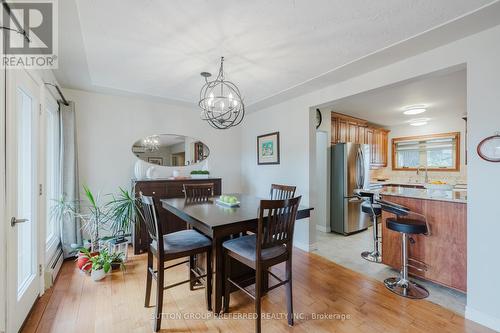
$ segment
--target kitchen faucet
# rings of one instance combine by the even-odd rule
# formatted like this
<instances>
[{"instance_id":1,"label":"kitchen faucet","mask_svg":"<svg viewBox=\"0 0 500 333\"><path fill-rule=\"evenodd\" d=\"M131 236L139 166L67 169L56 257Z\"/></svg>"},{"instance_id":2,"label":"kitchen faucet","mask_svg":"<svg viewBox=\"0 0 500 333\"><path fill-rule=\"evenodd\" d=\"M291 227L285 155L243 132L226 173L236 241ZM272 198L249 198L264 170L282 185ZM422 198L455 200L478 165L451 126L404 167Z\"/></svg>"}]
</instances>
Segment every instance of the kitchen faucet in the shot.
<instances>
[{"instance_id":1,"label":"kitchen faucet","mask_svg":"<svg viewBox=\"0 0 500 333\"><path fill-rule=\"evenodd\" d=\"M427 183L429 182L428 174L428 170L427 166L423 167L424 166L419 166L417 169L417 176L419 176L421 172L421 170L425 170L425 178L424 182Z\"/></svg>"}]
</instances>

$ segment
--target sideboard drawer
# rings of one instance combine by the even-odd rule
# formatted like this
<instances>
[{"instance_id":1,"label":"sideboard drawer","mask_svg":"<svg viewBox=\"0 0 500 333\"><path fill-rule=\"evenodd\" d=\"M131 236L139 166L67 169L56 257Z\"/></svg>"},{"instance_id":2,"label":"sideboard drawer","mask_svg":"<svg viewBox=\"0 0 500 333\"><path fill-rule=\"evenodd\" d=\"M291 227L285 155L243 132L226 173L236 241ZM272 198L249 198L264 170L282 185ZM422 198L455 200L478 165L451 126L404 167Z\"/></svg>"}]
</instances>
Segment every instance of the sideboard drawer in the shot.
<instances>
[{"instance_id":1,"label":"sideboard drawer","mask_svg":"<svg viewBox=\"0 0 500 333\"><path fill-rule=\"evenodd\" d=\"M162 198L166 196L167 192L167 188L166 184L159 183L155 183L151 182L149 183L143 182L145 183L137 184L136 187L136 193L140 193L141 191L144 195L148 196L152 196L156 198Z\"/></svg>"}]
</instances>

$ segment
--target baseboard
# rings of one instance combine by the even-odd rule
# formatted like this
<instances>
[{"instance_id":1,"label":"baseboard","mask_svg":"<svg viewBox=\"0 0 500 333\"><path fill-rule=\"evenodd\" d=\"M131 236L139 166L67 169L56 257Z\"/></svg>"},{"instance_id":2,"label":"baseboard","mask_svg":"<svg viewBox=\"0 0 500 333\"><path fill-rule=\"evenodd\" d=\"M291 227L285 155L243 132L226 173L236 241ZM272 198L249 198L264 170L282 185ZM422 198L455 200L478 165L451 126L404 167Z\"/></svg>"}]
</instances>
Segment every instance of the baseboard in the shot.
<instances>
[{"instance_id":1,"label":"baseboard","mask_svg":"<svg viewBox=\"0 0 500 333\"><path fill-rule=\"evenodd\" d=\"M328 226L316 225L316 230L326 233L330 233L331 232L331 228Z\"/></svg>"},{"instance_id":2,"label":"baseboard","mask_svg":"<svg viewBox=\"0 0 500 333\"><path fill-rule=\"evenodd\" d=\"M316 245L315 243L311 244L307 244L300 242L298 242L294 241L293 243L294 247L296 247L304 251L309 252L310 252L316 249Z\"/></svg>"},{"instance_id":3,"label":"baseboard","mask_svg":"<svg viewBox=\"0 0 500 333\"><path fill-rule=\"evenodd\" d=\"M466 305L465 318L495 330L500 332L500 318L494 317L472 308Z\"/></svg>"},{"instance_id":4,"label":"baseboard","mask_svg":"<svg viewBox=\"0 0 500 333\"><path fill-rule=\"evenodd\" d=\"M59 272L62 265L64 259L63 256L63 252L61 247L58 247L57 251L56 252L51 260L45 269L45 290L50 288L53 284Z\"/></svg>"}]
</instances>

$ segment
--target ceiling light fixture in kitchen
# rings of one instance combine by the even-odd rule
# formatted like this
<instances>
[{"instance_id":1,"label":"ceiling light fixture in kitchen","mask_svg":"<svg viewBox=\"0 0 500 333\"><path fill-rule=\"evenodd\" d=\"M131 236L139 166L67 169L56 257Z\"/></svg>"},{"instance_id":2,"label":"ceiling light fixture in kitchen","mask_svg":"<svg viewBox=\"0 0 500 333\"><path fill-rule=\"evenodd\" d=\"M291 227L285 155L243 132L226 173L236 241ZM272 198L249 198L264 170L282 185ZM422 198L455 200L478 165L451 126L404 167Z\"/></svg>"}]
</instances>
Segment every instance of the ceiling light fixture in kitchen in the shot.
<instances>
[{"instance_id":1,"label":"ceiling light fixture in kitchen","mask_svg":"<svg viewBox=\"0 0 500 333\"><path fill-rule=\"evenodd\" d=\"M418 105L413 106L405 107L403 113L406 115L414 115L423 113L427 111L424 105Z\"/></svg>"}]
</instances>

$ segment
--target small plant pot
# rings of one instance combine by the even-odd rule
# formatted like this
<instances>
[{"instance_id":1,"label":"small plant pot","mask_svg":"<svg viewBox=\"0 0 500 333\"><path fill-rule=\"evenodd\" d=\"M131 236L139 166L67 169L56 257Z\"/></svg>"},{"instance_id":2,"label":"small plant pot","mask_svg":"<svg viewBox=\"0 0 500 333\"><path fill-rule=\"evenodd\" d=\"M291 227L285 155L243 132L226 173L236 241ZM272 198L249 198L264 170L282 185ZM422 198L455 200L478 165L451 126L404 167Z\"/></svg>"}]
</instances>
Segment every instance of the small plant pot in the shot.
<instances>
[{"instance_id":1,"label":"small plant pot","mask_svg":"<svg viewBox=\"0 0 500 333\"><path fill-rule=\"evenodd\" d=\"M93 281L98 281L103 279L106 275L104 269L101 269L97 270L92 270L91 275Z\"/></svg>"},{"instance_id":2,"label":"small plant pot","mask_svg":"<svg viewBox=\"0 0 500 333\"><path fill-rule=\"evenodd\" d=\"M78 268L79 269L84 272L89 273L91 272L91 264L89 259L84 253L80 252L79 252L77 257L76 264ZM90 254L92 257L100 254L98 253L100 252L94 252Z\"/></svg>"},{"instance_id":3,"label":"small plant pot","mask_svg":"<svg viewBox=\"0 0 500 333\"><path fill-rule=\"evenodd\" d=\"M194 179L209 179L209 176L211 175L205 174L191 174L191 178Z\"/></svg>"},{"instance_id":4,"label":"small plant pot","mask_svg":"<svg viewBox=\"0 0 500 333\"><path fill-rule=\"evenodd\" d=\"M111 264L111 268L112 270L116 270L120 269L122 264L124 263L121 262L112 262Z\"/></svg>"}]
</instances>

